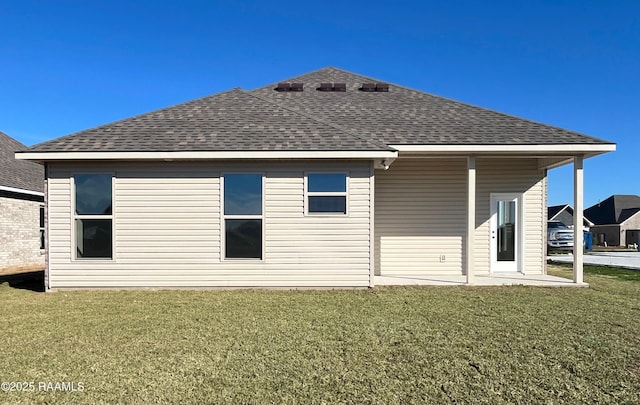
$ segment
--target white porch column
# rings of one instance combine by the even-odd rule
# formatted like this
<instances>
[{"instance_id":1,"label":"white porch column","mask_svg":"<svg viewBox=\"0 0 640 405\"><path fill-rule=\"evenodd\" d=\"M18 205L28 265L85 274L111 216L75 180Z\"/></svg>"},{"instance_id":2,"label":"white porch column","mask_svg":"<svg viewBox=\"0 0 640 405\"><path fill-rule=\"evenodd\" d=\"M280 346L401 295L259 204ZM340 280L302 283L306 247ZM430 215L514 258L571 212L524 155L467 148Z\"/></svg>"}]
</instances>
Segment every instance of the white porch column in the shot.
<instances>
[{"instance_id":1,"label":"white porch column","mask_svg":"<svg viewBox=\"0 0 640 405\"><path fill-rule=\"evenodd\" d=\"M583 164L584 156L574 156L574 225L574 240L573 263L573 282L577 284L583 283L583 211L584 183Z\"/></svg>"},{"instance_id":2,"label":"white porch column","mask_svg":"<svg viewBox=\"0 0 640 405\"><path fill-rule=\"evenodd\" d=\"M474 279L474 254L473 254L475 242L475 232L476 202L476 158L472 156L467 157L468 175L467 211L466 253L466 260L465 264L466 280L466 284L472 284Z\"/></svg>"}]
</instances>

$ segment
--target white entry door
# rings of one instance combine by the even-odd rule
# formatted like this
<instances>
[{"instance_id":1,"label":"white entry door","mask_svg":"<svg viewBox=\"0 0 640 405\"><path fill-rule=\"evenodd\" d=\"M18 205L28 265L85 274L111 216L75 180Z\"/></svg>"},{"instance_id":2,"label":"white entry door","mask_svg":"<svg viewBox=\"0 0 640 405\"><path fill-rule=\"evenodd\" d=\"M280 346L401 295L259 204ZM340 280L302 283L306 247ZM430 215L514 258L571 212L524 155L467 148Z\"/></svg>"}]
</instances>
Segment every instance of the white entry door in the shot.
<instances>
[{"instance_id":1,"label":"white entry door","mask_svg":"<svg viewBox=\"0 0 640 405\"><path fill-rule=\"evenodd\" d=\"M522 205L522 194L512 193L496 193L491 195L490 199L491 209L490 245L491 257L491 272L516 272L521 271L523 246L522 229L522 218L523 214Z\"/></svg>"}]
</instances>

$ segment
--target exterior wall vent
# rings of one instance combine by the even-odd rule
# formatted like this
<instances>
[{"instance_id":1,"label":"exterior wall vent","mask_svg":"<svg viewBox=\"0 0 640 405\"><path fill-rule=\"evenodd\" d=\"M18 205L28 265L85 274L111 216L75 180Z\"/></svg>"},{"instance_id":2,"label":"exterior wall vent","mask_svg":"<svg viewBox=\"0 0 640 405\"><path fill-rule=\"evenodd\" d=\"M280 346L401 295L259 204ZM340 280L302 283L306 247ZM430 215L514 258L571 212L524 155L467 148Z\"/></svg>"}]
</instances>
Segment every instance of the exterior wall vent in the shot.
<instances>
[{"instance_id":1,"label":"exterior wall vent","mask_svg":"<svg viewBox=\"0 0 640 405\"><path fill-rule=\"evenodd\" d=\"M273 89L279 92L302 92L304 87L303 83L278 83L275 89Z\"/></svg>"},{"instance_id":2,"label":"exterior wall vent","mask_svg":"<svg viewBox=\"0 0 640 405\"><path fill-rule=\"evenodd\" d=\"M346 92L346 83L338 83L322 82L324 83L320 83L320 86L315 90L322 91L345 92Z\"/></svg>"},{"instance_id":3,"label":"exterior wall vent","mask_svg":"<svg viewBox=\"0 0 640 405\"><path fill-rule=\"evenodd\" d=\"M388 92L389 90L389 85L385 83L363 83L359 90L365 92Z\"/></svg>"},{"instance_id":4,"label":"exterior wall vent","mask_svg":"<svg viewBox=\"0 0 640 405\"><path fill-rule=\"evenodd\" d=\"M346 83L334 83L333 86L333 91L344 92L346 92Z\"/></svg>"},{"instance_id":5,"label":"exterior wall vent","mask_svg":"<svg viewBox=\"0 0 640 405\"><path fill-rule=\"evenodd\" d=\"M366 92L372 92L376 91L376 84L374 83L363 83L360 89L361 91Z\"/></svg>"}]
</instances>

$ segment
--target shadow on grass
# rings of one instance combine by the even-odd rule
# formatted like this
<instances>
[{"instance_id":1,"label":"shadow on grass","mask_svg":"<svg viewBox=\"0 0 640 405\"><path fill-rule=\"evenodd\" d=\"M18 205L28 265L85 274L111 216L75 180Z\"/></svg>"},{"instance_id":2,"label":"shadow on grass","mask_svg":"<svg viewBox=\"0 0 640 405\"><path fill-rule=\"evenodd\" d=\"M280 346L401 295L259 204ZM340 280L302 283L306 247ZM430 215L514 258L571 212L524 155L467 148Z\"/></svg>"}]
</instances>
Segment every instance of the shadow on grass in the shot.
<instances>
[{"instance_id":1,"label":"shadow on grass","mask_svg":"<svg viewBox=\"0 0 640 405\"><path fill-rule=\"evenodd\" d=\"M44 270L37 271L34 271L14 274L6 275L0 275L0 284L7 283L13 288L28 290L36 292L44 292Z\"/></svg>"},{"instance_id":2,"label":"shadow on grass","mask_svg":"<svg viewBox=\"0 0 640 405\"><path fill-rule=\"evenodd\" d=\"M614 278L621 280L626 281L640 282L640 270L635 270L622 268L609 266L602 266L584 265L584 274L606 276ZM555 266L569 270L572 270L572 264L565 264L553 263Z\"/></svg>"},{"instance_id":3,"label":"shadow on grass","mask_svg":"<svg viewBox=\"0 0 640 405\"><path fill-rule=\"evenodd\" d=\"M585 273L590 274L597 275L601 275L608 276L616 278L620 280L629 281L640 282L640 271L636 270L605 266L585 266Z\"/></svg>"}]
</instances>

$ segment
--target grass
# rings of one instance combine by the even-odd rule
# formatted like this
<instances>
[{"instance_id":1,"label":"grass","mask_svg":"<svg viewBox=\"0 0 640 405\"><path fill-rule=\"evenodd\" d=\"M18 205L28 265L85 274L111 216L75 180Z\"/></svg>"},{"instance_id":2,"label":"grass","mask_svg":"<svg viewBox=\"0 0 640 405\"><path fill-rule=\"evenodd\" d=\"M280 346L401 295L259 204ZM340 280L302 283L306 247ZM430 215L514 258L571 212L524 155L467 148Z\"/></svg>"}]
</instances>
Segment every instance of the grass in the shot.
<instances>
[{"instance_id":1,"label":"grass","mask_svg":"<svg viewBox=\"0 0 640 405\"><path fill-rule=\"evenodd\" d=\"M3 315L0 321L0 381L35 381L36 392L0 392L0 402L13 403L480 403L640 403L640 279L637 274L613 269L588 268L585 277L591 288L487 287L404 287L349 291L85 291L42 294L1 284L0 293ZM37 391L40 382L83 382L83 392ZM570 269L554 265L552 274L570 276Z\"/></svg>"}]
</instances>

